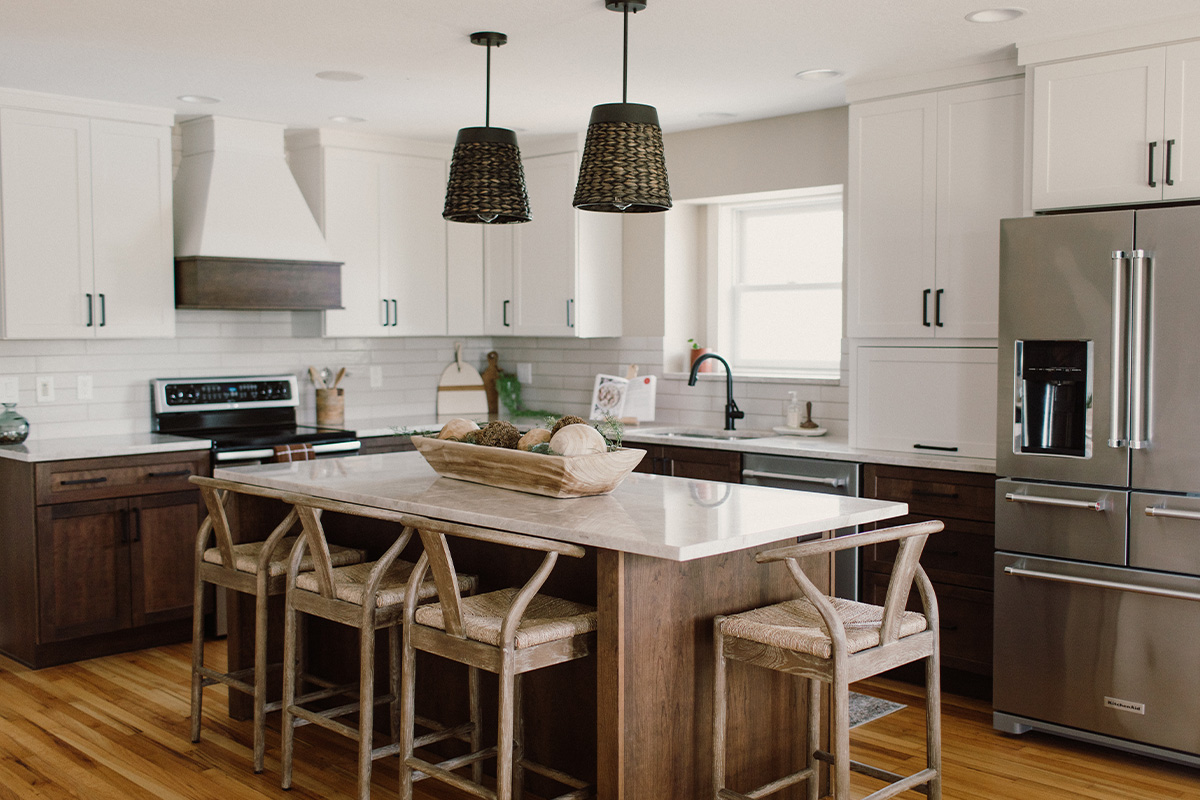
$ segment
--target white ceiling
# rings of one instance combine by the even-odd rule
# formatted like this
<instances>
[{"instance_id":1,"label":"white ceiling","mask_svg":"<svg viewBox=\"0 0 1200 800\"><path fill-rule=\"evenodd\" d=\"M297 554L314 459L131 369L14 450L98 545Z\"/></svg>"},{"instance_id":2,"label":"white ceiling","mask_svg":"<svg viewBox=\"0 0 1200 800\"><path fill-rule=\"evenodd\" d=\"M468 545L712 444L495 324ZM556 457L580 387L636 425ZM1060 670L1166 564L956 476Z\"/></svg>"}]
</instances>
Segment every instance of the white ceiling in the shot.
<instances>
[{"instance_id":1,"label":"white ceiling","mask_svg":"<svg viewBox=\"0 0 1200 800\"><path fill-rule=\"evenodd\" d=\"M280 122L297 128L327 125L334 114L363 117L355 129L449 142L458 128L483 124L485 52L467 41L471 31L496 30L509 34L509 44L492 52L492 123L531 135L563 133L585 129L592 104L621 101L622 15L606 10L601 0L69 0L0 0L0 87L174 108L179 115L214 114ZM630 18L629 101L655 105L667 132L844 105L846 81L894 77L1010 57L1016 42L1036 41L1197 14L1197 0L1014 0L1029 12L1014 22L982 25L965 22L965 13L992 5L986 0L650 0L647 10ZM793 74L812 67L841 70L846 77L826 84L799 80ZM366 75L362 82L338 83L316 79L315 72L344 69ZM222 101L212 105L189 105L175 99L182 94L209 95Z\"/></svg>"}]
</instances>

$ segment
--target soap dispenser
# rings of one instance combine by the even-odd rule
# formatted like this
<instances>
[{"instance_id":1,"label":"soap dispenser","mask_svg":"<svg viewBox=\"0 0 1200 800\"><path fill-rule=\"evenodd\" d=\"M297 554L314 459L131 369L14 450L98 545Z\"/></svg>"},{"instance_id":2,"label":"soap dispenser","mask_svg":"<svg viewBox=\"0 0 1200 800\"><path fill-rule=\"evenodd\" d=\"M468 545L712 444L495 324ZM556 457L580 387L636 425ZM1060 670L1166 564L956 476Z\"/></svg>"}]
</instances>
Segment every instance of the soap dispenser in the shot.
<instances>
[{"instance_id":1,"label":"soap dispenser","mask_svg":"<svg viewBox=\"0 0 1200 800\"><path fill-rule=\"evenodd\" d=\"M799 428L803 418L801 405L797 398L797 391L788 391L789 398L786 407L786 425L790 428Z\"/></svg>"}]
</instances>

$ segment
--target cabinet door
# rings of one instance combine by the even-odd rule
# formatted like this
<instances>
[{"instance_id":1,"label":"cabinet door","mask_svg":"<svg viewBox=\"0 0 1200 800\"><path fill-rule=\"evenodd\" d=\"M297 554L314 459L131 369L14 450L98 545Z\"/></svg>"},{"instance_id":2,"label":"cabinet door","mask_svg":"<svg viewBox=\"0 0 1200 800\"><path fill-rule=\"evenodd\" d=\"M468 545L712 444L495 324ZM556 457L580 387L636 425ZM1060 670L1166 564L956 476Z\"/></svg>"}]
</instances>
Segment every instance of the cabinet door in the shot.
<instances>
[{"instance_id":1,"label":"cabinet door","mask_svg":"<svg viewBox=\"0 0 1200 800\"><path fill-rule=\"evenodd\" d=\"M850 108L847 334L851 337L932 337L935 250L936 130L937 100L935 93L857 104Z\"/></svg>"},{"instance_id":2,"label":"cabinet door","mask_svg":"<svg viewBox=\"0 0 1200 800\"><path fill-rule=\"evenodd\" d=\"M996 339L998 323L999 220L1022 214L1023 126L1023 82L1014 80L944 91L938 94L936 282L932 313L936 337Z\"/></svg>"},{"instance_id":3,"label":"cabinet door","mask_svg":"<svg viewBox=\"0 0 1200 800\"><path fill-rule=\"evenodd\" d=\"M1169 173L1167 169L1167 151L1163 154L1164 176L1163 199L1200 198L1200 96L1196 89L1200 76L1200 41L1170 46L1166 50L1166 87L1164 145L1170 156Z\"/></svg>"},{"instance_id":4,"label":"cabinet door","mask_svg":"<svg viewBox=\"0 0 1200 800\"><path fill-rule=\"evenodd\" d=\"M483 248L484 270L483 276L484 330L486 334L496 336L514 336L516 316L514 286L516 236L515 225L497 226L485 226L483 233Z\"/></svg>"},{"instance_id":5,"label":"cabinet door","mask_svg":"<svg viewBox=\"0 0 1200 800\"><path fill-rule=\"evenodd\" d=\"M577 258L577 215L581 213L572 207L577 170L575 152L524 159L524 168L533 219L519 226L515 278L514 317L509 315L516 335L572 336Z\"/></svg>"},{"instance_id":6,"label":"cabinet door","mask_svg":"<svg viewBox=\"0 0 1200 800\"><path fill-rule=\"evenodd\" d=\"M662 447L663 464L662 473L676 477L737 483L741 482L741 452L696 448Z\"/></svg>"},{"instance_id":7,"label":"cabinet door","mask_svg":"<svg viewBox=\"0 0 1200 800\"><path fill-rule=\"evenodd\" d=\"M2 223L3 333L6 338L37 339L91 337L94 329L87 326L94 320L88 300L93 291L89 121L83 117L8 109L0 110L0 219Z\"/></svg>"},{"instance_id":8,"label":"cabinet door","mask_svg":"<svg viewBox=\"0 0 1200 800\"><path fill-rule=\"evenodd\" d=\"M937 455L991 458L995 452L996 376L996 348L858 347L852 350L852 447Z\"/></svg>"},{"instance_id":9,"label":"cabinet door","mask_svg":"<svg viewBox=\"0 0 1200 800\"><path fill-rule=\"evenodd\" d=\"M330 149L325 154L324 217L324 235L334 258L344 262L341 271L343 308L324 312L324 335L332 337L347 336L383 336L391 334L393 318L391 305L384 297L382 284L380 231L381 223L381 164L378 154Z\"/></svg>"},{"instance_id":10,"label":"cabinet door","mask_svg":"<svg viewBox=\"0 0 1200 800\"><path fill-rule=\"evenodd\" d=\"M399 317L392 321L391 332L400 335L445 335L447 331L446 221L441 217L446 185L446 163L441 159L406 156L388 156L380 167L380 219L379 242L383 279L383 294Z\"/></svg>"},{"instance_id":11,"label":"cabinet door","mask_svg":"<svg viewBox=\"0 0 1200 800\"><path fill-rule=\"evenodd\" d=\"M1162 195L1165 50L1157 48L1038 66L1033 69L1032 205L1034 209L1103 205L1160 200ZM1151 165L1151 143L1156 144Z\"/></svg>"},{"instance_id":12,"label":"cabinet door","mask_svg":"<svg viewBox=\"0 0 1200 800\"><path fill-rule=\"evenodd\" d=\"M96 336L111 338L171 337L175 332L175 311L172 221L172 189L170 131L166 127L95 119L91 124L91 147L94 273L96 297Z\"/></svg>"},{"instance_id":13,"label":"cabinet door","mask_svg":"<svg viewBox=\"0 0 1200 800\"><path fill-rule=\"evenodd\" d=\"M37 540L38 564L38 639L41 644L129 628L130 624L129 537L129 514L126 500L118 499L38 507Z\"/></svg>"},{"instance_id":14,"label":"cabinet door","mask_svg":"<svg viewBox=\"0 0 1200 800\"><path fill-rule=\"evenodd\" d=\"M131 616L133 625L137 626L190 617L193 603L194 551L196 534L203 516L203 506L198 492L191 491L144 496L130 500L130 542Z\"/></svg>"}]
</instances>

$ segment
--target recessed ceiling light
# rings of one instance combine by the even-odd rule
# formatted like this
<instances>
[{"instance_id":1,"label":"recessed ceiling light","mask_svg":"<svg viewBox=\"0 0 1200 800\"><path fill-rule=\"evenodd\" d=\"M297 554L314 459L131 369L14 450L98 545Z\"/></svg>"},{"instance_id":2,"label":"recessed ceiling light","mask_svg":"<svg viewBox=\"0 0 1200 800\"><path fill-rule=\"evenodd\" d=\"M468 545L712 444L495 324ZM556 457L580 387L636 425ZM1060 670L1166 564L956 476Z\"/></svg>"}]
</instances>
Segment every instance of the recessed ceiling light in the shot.
<instances>
[{"instance_id":1,"label":"recessed ceiling light","mask_svg":"<svg viewBox=\"0 0 1200 800\"><path fill-rule=\"evenodd\" d=\"M221 101L217 98L199 95L184 95L176 97L178 100L183 102L195 104L213 104Z\"/></svg>"},{"instance_id":2,"label":"recessed ceiling light","mask_svg":"<svg viewBox=\"0 0 1200 800\"><path fill-rule=\"evenodd\" d=\"M809 69L796 73L795 77L804 80L818 81L835 79L844 75L841 71L830 69L818 68L820 69Z\"/></svg>"},{"instance_id":3,"label":"recessed ceiling light","mask_svg":"<svg viewBox=\"0 0 1200 800\"><path fill-rule=\"evenodd\" d=\"M329 116L329 120L336 123L342 123L349 124L365 122L365 118L343 115Z\"/></svg>"},{"instance_id":4,"label":"recessed ceiling light","mask_svg":"<svg viewBox=\"0 0 1200 800\"><path fill-rule=\"evenodd\" d=\"M1016 7L1003 7L999 8L982 9L969 13L964 17L967 21L975 23L992 23L1005 22L1017 19L1027 13L1025 9Z\"/></svg>"},{"instance_id":5,"label":"recessed ceiling light","mask_svg":"<svg viewBox=\"0 0 1200 800\"><path fill-rule=\"evenodd\" d=\"M316 77L323 80L338 82L353 82L363 80L365 76L354 72L332 70L334 71L325 71L316 73Z\"/></svg>"}]
</instances>

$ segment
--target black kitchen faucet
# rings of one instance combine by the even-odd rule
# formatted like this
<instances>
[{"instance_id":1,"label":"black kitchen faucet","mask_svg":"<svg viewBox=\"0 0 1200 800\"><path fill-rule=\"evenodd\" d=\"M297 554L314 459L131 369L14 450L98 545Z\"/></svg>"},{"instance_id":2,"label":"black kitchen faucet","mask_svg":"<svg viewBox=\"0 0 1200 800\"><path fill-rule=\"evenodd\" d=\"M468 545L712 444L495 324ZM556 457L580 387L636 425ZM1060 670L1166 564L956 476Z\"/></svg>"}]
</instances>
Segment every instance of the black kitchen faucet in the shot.
<instances>
[{"instance_id":1,"label":"black kitchen faucet","mask_svg":"<svg viewBox=\"0 0 1200 800\"><path fill-rule=\"evenodd\" d=\"M707 353L698 357L692 363L688 384L693 387L696 383L699 365L706 359L712 358L721 362L725 367L727 382L727 402L725 408L725 430L731 431L735 430L735 420L744 418L744 413L738 407L733 398L732 384L732 373L729 365L725 359L714 353Z\"/></svg>"}]
</instances>

